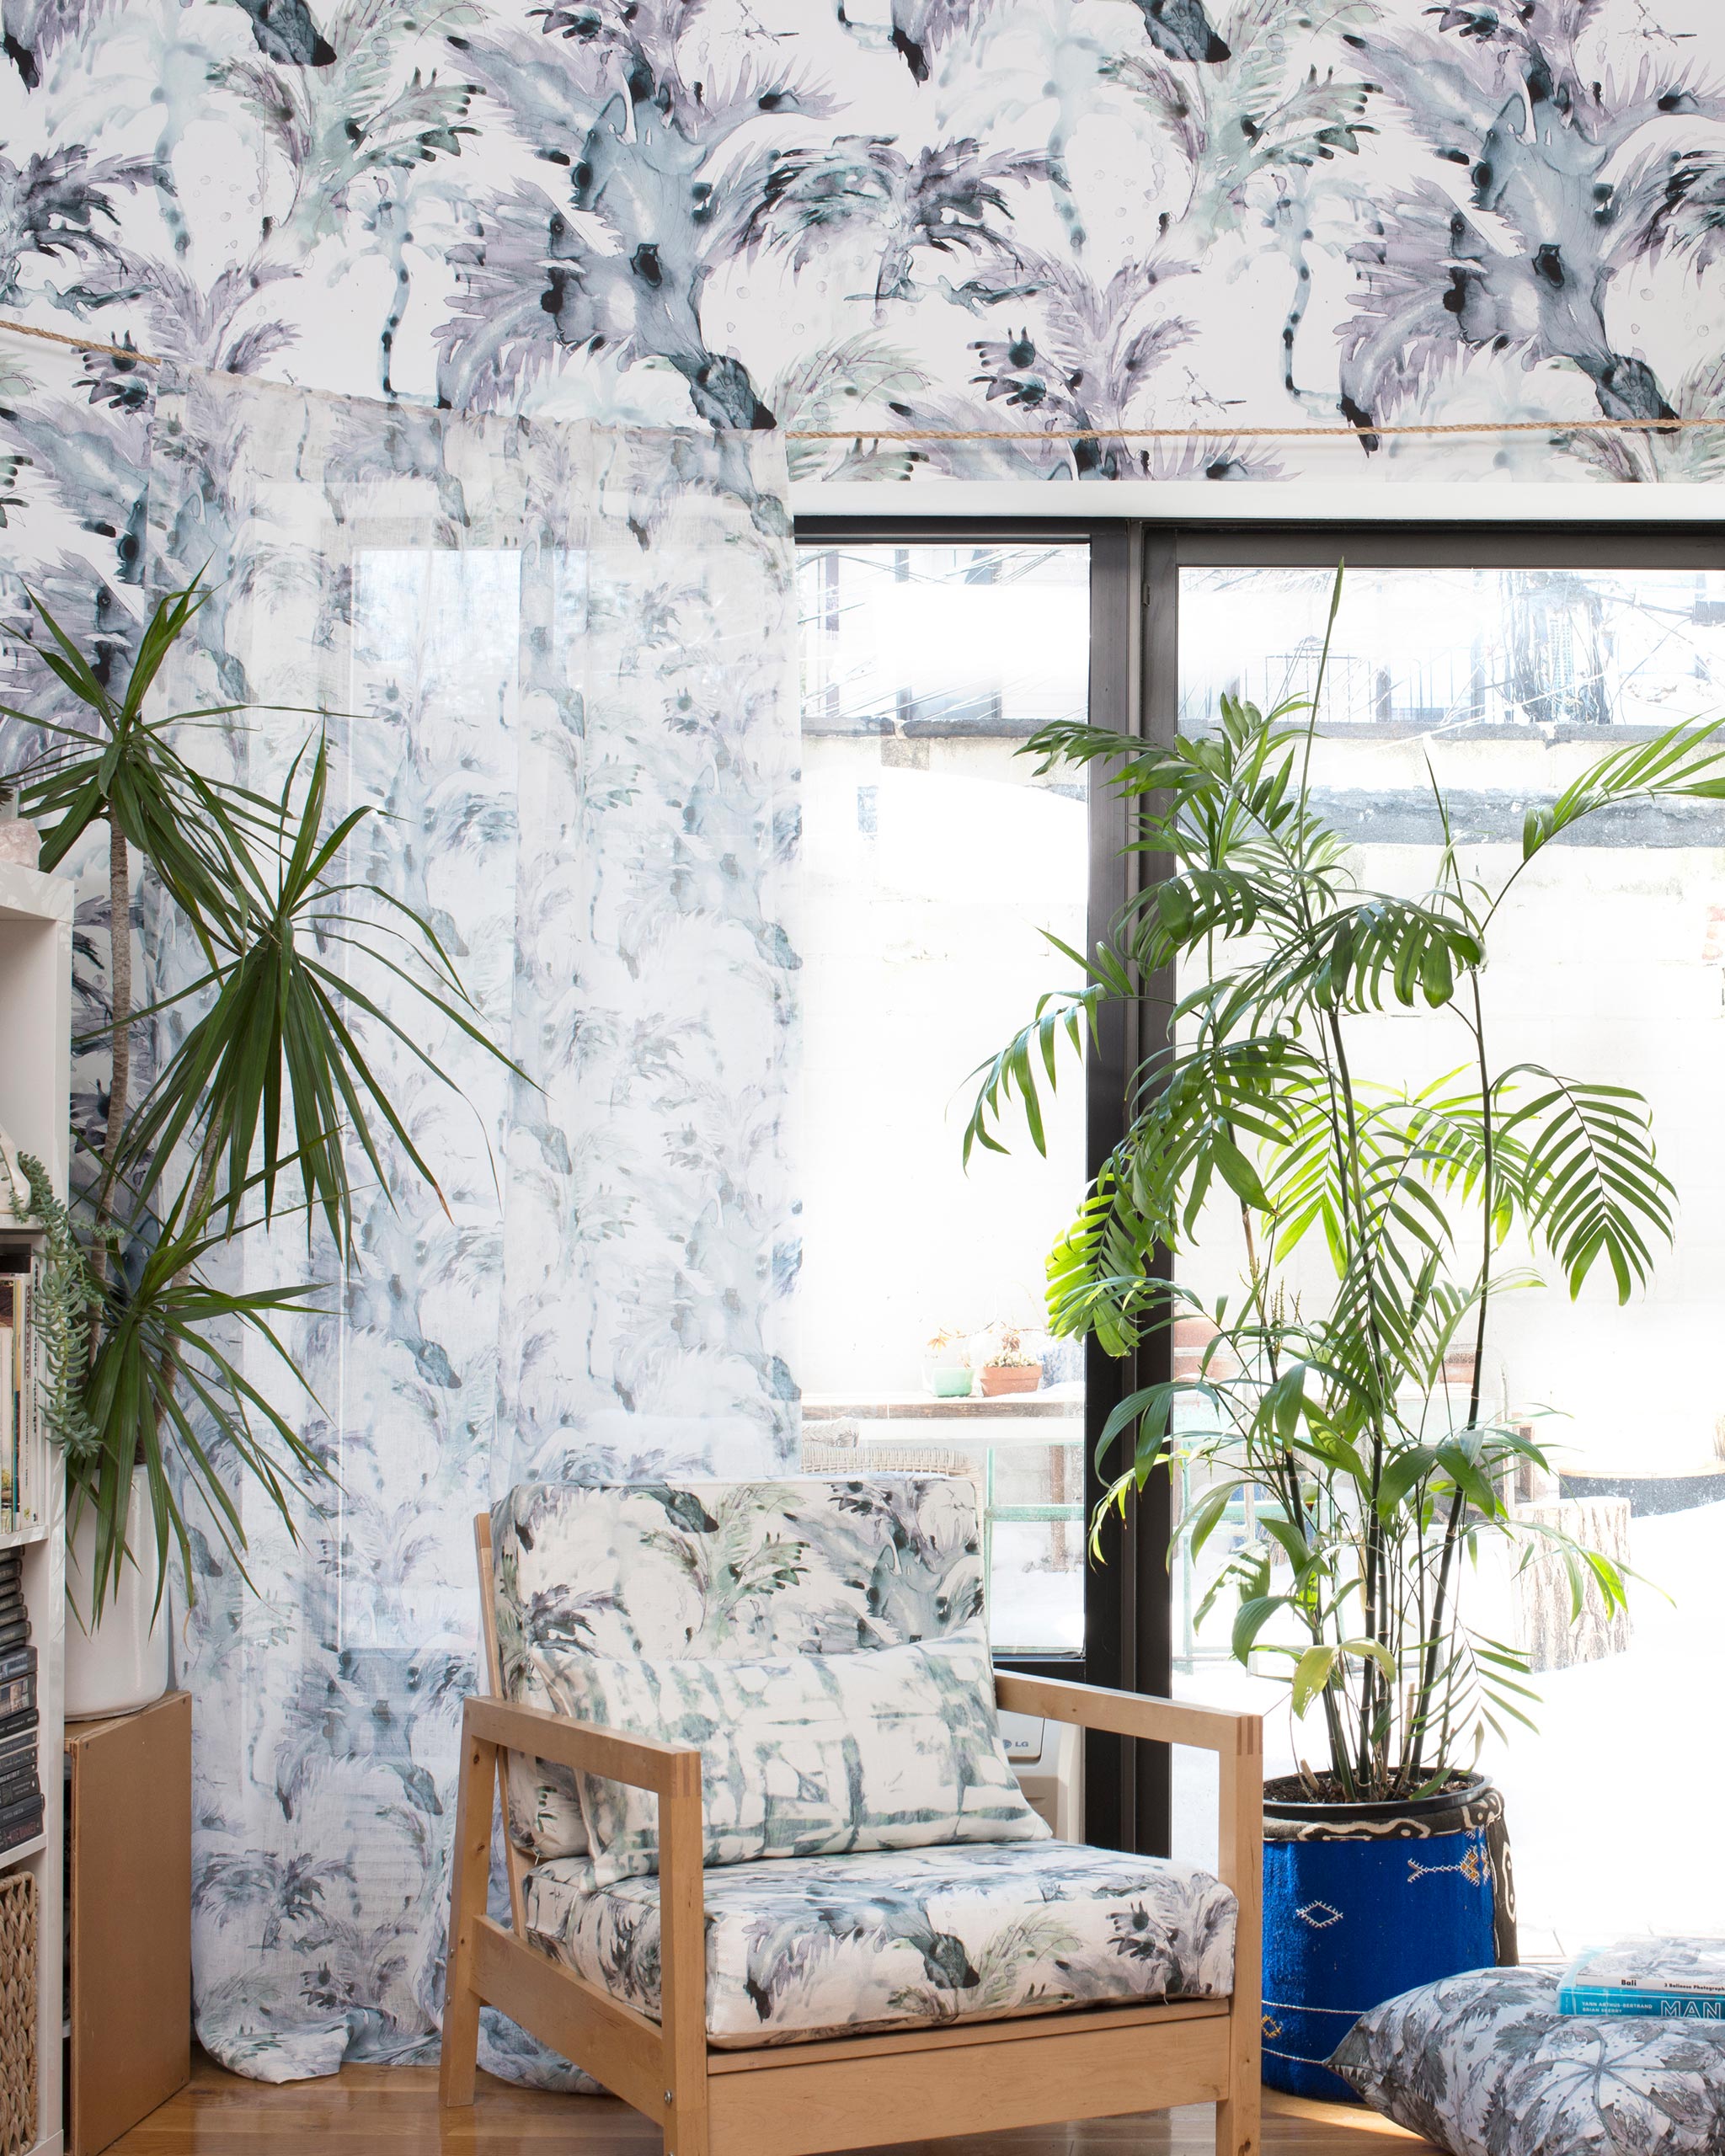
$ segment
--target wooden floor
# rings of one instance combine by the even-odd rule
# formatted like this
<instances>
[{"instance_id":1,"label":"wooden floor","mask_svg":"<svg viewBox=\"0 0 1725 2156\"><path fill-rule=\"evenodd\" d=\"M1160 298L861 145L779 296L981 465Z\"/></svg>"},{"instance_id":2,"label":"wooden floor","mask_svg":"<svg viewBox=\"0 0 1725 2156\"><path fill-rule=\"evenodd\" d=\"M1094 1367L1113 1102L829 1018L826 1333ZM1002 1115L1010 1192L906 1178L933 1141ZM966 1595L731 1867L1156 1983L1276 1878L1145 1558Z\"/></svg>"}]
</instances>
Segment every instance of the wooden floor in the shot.
<instances>
[{"instance_id":1,"label":"wooden floor","mask_svg":"<svg viewBox=\"0 0 1725 2156\"><path fill-rule=\"evenodd\" d=\"M554 2148L585 2156L660 2156L660 2130L619 2102L527 2092L480 2075L478 2103L470 2112L440 2113L433 2068L351 2068L332 2078L274 2087L238 2079L200 2059L190 2087L112 2146L108 2156L547 2156ZM1146 2156L1212 2156L1214 2115L1206 2106L1141 2117L899 2146L902 2156L1095 2156L1134 2151ZM1428 2145L1363 2111L1300 2104L1268 2094L1263 2156L1415 2156Z\"/></svg>"}]
</instances>

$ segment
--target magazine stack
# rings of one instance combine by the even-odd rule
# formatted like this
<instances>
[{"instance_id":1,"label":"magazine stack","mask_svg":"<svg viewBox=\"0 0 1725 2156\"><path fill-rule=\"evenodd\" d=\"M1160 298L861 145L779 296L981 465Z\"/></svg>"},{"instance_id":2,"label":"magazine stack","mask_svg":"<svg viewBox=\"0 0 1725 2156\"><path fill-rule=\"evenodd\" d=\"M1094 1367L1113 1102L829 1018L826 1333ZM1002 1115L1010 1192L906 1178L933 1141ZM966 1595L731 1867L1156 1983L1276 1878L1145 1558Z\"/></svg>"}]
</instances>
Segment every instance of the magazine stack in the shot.
<instances>
[{"instance_id":1,"label":"magazine stack","mask_svg":"<svg viewBox=\"0 0 1725 2156\"><path fill-rule=\"evenodd\" d=\"M1558 1995L1559 2014L1594 2017L1638 2017L1725 2023L1725 1938L1672 1937L1642 1940L1583 1953L1566 1968Z\"/></svg>"},{"instance_id":2,"label":"magazine stack","mask_svg":"<svg viewBox=\"0 0 1725 2156\"><path fill-rule=\"evenodd\" d=\"M36 1650L31 1644L22 1585L22 1551L17 1548L0 1552L0 1857L37 1836L42 1830L43 1800L38 1774L38 1710L36 1693Z\"/></svg>"}]
</instances>

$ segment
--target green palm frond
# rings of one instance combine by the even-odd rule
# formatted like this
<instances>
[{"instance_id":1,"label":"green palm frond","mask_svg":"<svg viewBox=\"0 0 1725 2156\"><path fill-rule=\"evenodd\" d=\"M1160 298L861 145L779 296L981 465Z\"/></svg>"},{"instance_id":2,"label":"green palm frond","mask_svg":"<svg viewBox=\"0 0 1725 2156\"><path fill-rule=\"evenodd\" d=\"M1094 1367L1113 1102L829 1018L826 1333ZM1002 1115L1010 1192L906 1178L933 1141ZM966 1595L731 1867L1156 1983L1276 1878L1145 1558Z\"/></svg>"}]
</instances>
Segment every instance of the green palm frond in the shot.
<instances>
[{"instance_id":1,"label":"green palm frond","mask_svg":"<svg viewBox=\"0 0 1725 2156\"><path fill-rule=\"evenodd\" d=\"M329 884L325 873L371 810L357 808L326 830L329 771L327 741L320 735L306 766L302 751L285 780L266 844L253 846L241 865L248 934L237 948L219 948L216 965L174 999L203 998L208 1006L187 1031L129 1124L122 1160L139 1193L147 1192L186 1139L225 1150L229 1228L233 1226L255 1149L262 1144L264 1219L274 1217L279 1176L286 1160L294 1161L308 1222L320 1210L339 1250L350 1249L353 1211L344 1139L355 1139L381 1185L388 1188L375 1124L381 1120L412 1166L442 1200L437 1182L355 1036L355 1017L369 1019L435 1075L436 1065L419 1038L318 953L319 946L349 950L403 987L421 1006L495 1054L430 925L385 894L376 894L407 919L418 940L346 911L343 903L359 886ZM284 1152L284 1117L292 1117L292 1149ZM400 947L414 962L405 965L392 953Z\"/></svg>"},{"instance_id":2,"label":"green palm frond","mask_svg":"<svg viewBox=\"0 0 1725 2156\"><path fill-rule=\"evenodd\" d=\"M189 1594L194 1591L182 1488L194 1492L243 1574L247 1539L240 1502L228 1484L234 1467L252 1480L294 1533L291 1497L328 1478L324 1465L283 1411L246 1374L230 1340L253 1338L307 1399L307 1384L275 1326L284 1317L322 1314L315 1286L233 1291L209 1283L201 1269L233 1241L232 1230L212 1222L211 1202L187 1187L163 1218L140 1209L126 1222L118 1239L135 1255L135 1265L107 1284L100 1337L84 1388L83 1404L99 1449L94 1463L72 1481L68 1525L75 1528L84 1505L93 1507L97 1525L91 1594L97 1608L117 1586L121 1565L136 1560L126 1541L126 1519L134 1465L144 1470L155 1519L158 1602L173 1555L180 1557Z\"/></svg>"},{"instance_id":3,"label":"green palm frond","mask_svg":"<svg viewBox=\"0 0 1725 2156\"><path fill-rule=\"evenodd\" d=\"M1539 1065L1526 1064L1504 1075L1534 1079L1541 1090L1505 1118L1504 1131L1525 1148L1525 1201L1530 1230L1562 1266L1573 1295L1602 1258L1610 1265L1621 1303L1649 1276L1653 1262L1650 1241L1669 1241L1674 1230L1675 1188L1658 1165L1646 1102L1630 1088L1562 1079Z\"/></svg>"},{"instance_id":4,"label":"green palm frond","mask_svg":"<svg viewBox=\"0 0 1725 2156\"><path fill-rule=\"evenodd\" d=\"M237 935L236 870L246 854L246 833L265 803L238 786L213 780L194 768L175 747L173 735L183 729L233 717L236 707L214 707L149 718L142 707L177 642L189 629L208 596L194 589L163 597L146 623L130 673L117 695L107 689L56 618L34 594L29 596L51 641L35 646L39 658L96 721L90 733L0 705L0 715L47 734L48 744L18 775L20 804L43 828L41 867L58 867L93 823L110 821L145 857L209 954L214 934Z\"/></svg>"}]
</instances>

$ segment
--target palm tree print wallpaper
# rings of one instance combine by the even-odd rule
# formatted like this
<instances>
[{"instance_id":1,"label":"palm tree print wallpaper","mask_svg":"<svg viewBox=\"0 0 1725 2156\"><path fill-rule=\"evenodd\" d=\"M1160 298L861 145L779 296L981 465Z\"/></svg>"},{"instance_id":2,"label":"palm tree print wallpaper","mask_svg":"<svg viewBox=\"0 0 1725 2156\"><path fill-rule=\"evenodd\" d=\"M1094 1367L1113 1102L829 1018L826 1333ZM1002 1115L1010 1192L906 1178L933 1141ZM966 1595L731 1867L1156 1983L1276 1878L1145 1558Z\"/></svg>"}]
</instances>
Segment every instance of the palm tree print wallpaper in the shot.
<instances>
[{"instance_id":1,"label":"palm tree print wallpaper","mask_svg":"<svg viewBox=\"0 0 1725 2156\"><path fill-rule=\"evenodd\" d=\"M444 1130L462 1194L450 1217L405 1187L374 1207L339 1320L307 1321L307 1353L350 1385L330 1428L344 1496L258 1556L272 1592L250 1601L211 1559L184 1663L200 1699L197 1944L200 2031L231 2063L280 2078L433 2045L457 1701L472 1679L471 1511L516 1477L769 1472L791 1454L796 1393L777 1326L798 1265L783 1129L797 966L772 879L796 846L794 712L771 670L790 575L784 479L1493 478L1646 483L1717 477L1725 430L1648 435L1599 422L1725 416L1725 23L1714 0L6 0L0 13L0 318L127 349L81 355L0 333L0 661L15 671L24 581L117 664L155 587L215 562L204 661L221 697L326 698L329 654L345 654L371 701L350 746L355 785L397 812L377 876L460 931L478 997L540 1084L510 1097L470 1072L476 1114ZM107 921L93 901L79 915L79 1023L100 1023ZM1541 421L1530 432L1419 438L1398 425ZM1348 421L1363 438L1314 446L1250 430ZM135 926L148 968L172 969L147 891ZM499 2028L492 2062L554 2072ZM99 1129L99 1072L86 1071L77 1113ZM358 572L354 504L382 536ZM585 420L676 430L603 439ZM579 591L555 568L567 554L598 574Z\"/></svg>"},{"instance_id":2,"label":"palm tree print wallpaper","mask_svg":"<svg viewBox=\"0 0 1725 2156\"><path fill-rule=\"evenodd\" d=\"M1589 422L1725 414L1725 321L1715 269L1725 229L1725 24L1710 0L7 0L0 115L0 312L206 366L466 411L530 411L860 435L793 447L798 476L1262 478L1380 473L1434 478L1706 478L1721 451L1711 430L1650 437ZM1551 420L1548 433L1315 444L1257 440L1231 429L1355 422ZM17 488L54 486L55 459L6 421ZM1013 430L1011 443L881 441L884 434ZM1130 425L1204 428L1191 443L1110 438Z\"/></svg>"}]
</instances>

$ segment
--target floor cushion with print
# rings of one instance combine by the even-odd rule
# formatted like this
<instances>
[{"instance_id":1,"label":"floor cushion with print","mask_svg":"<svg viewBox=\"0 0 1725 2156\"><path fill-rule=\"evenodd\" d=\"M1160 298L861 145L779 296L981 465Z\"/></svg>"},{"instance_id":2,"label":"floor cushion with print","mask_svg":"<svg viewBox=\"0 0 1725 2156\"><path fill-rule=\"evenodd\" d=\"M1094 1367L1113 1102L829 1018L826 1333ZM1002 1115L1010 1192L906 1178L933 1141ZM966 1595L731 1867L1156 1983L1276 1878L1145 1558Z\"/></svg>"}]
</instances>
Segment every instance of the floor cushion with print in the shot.
<instances>
[{"instance_id":1,"label":"floor cushion with print","mask_svg":"<svg viewBox=\"0 0 1725 2156\"><path fill-rule=\"evenodd\" d=\"M1478 1970L1405 1993L1362 2015L1333 2054L1329 2064L1371 2106L1453 2156L1719 2156L1725 2148L1725 2025L1680 2020L1563 2015L1557 2011L1558 1973L1520 1968Z\"/></svg>"}]
</instances>

